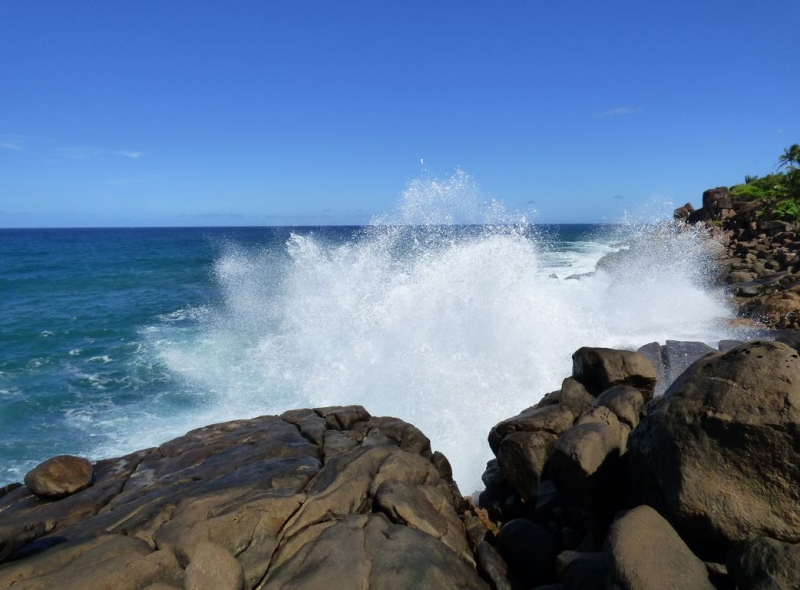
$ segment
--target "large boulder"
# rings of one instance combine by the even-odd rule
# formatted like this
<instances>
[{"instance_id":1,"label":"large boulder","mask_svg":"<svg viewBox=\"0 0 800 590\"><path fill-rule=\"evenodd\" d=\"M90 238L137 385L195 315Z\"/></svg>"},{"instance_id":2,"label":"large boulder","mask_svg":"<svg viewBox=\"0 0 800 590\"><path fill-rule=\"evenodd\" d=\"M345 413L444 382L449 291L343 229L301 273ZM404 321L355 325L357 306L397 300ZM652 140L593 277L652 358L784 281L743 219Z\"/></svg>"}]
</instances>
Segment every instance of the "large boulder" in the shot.
<instances>
[{"instance_id":1,"label":"large boulder","mask_svg":"<svg viewBox=\"0 0 800 590\"><path fill-rule=\"evenodd\" d=\"M718 220L726 218L730 216L730 211L733 207L732 201L729 195L727 187L718 187L713 189L709 189L704 192L702 198L703 208L708 214L711 219Z\"/></svg>"},{"instance_id":2,"label":"large boulder","mask_svg":"<svg viewBox=\"0 0 800 590\"><path fill-rule=\"evenodd\" d=\"M400 588L419 587L488 590L475 564L475 546L485 542L486 532L473 530L468 538L464 523L467 507L452 479L446 458L431 451L428 439L415 427L398 419L373 417L361 406L301 410L205 427L155 448L95 464L93 485L60 500L42 500L25 486L6 488L0 499L0 561L0 589L107 588L136 590L147 587L299 589ZM483 562L495 572L503 568L500 559L485 548Z\"/></svg>"},{"instance_id":3,"label":"large boulder","mask_svg":"<svg viewBox=\"0 0 800 590\"><path fill-rule=\"evenodd\" d=\"M36 495L45 498L59 498L67 496L88 487L91 483L93 470L91 463L85 458L68 455L60 455L49 459L37 465L34 469L27 473L24 479L26 485Z\"/></svg>"},{"instance_id":4,"label":"large boulder","mask_svg":"<svg viewBox=\"0 0 800 590\"><path fill-rule=\"evenodd\" d=\"M705 564L695 556L666 520L648 506L640 506L629 511L612 524L607 541L610 565L609 578L609 587L625 590L715 590L710 581Z\"/></svg>"},{"instance_id":5,"label":"large boulder","mask_svg":"<svg viewBox=\"0 0 800 590\"><path fill-rule=\"evenodd\" d=\"M528 587L554 582L556 575L555 564L559 550L558 541L549 532L528 520L516 519L506 523L500 530L496 543L499 551L507 564L514 580Z\"/></svg>"},{"instance_id":6,"label":"large boulder","mask_svg":"<svg viewBox=\"0 0 800 590\"><path fill-rule=\"evenodd\" d=\"M531 432L540 431L559 436L568 430L574 423L576 416L575 411L566 406L559 404L528 408L517 415L502 421L493 427L490 431L488 438L489 445L494 453L498 454L500 443L504 437L514 432Z\"/></svg>"},{"instance_id":7,"label":"large boulder","mask_svg":"<svg viewBox=\"0 0 800 590\"><path fill-rule=\"evenodd\" d=\"M767 536L791 543L800 541L800 430L800 362L797 351L782 343L755 341L722 353L710 354L697 361L673 383L664 395L649 404L648 414L630 436L628 447L633 476L645 502L659 509L685 538L698 546L721 549L754 536Z\"/></svg>"},{"instance_id":8,"label":"large boulder","mask_svg":"<svg viewBox=\"0 0 800 590\"><path fill-rule=\"evenodd\" d=\"M586 387L589 392L595 396L608 388L618 385L626 385L639 389L647 401L652 398L657 378L656 372L652 364L644 355L632 351L601 348L582 347L572 355L573 363L573 369L572 376Z\"/></svg>"},{"instance_id":9,"label":"large boulder","mask_svg":"<svg viewBox=\"0 0 800 590\"><path fill-rule=\"evenodd\" d=\"M579 512L589 528L601 538L604 530L625 495L619 491L624 488L624 465L621 460L629 430L627 426L620 423L615 414L605 407L597 407L579 419L578 423L556 441L550 459L550 475L562 501Z\"/></svg>"},{"instance_id":10,"label":"large boulder","mask_svg":"<svg viewBox=\"0 0 800 590\"><path fill-rule=\"evenodd\" d=\"M526 432L512 432L503 438L499 446L497 460L506 479L523 499L528 502L535 501L550 453L557 439L555 435L545 431Z\"/></svg>"}]
</instances>

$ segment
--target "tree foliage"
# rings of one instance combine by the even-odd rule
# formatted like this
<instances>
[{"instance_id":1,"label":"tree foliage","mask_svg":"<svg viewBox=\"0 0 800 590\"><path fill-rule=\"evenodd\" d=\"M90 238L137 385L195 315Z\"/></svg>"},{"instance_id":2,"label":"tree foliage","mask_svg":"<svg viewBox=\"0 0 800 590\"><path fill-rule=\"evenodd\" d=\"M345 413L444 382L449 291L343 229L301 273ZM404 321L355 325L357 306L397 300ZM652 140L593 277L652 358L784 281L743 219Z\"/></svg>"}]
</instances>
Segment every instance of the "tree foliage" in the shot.
<instances>
[{"instance_id":1,"label":"tree foliage","mask_svg":"<svg viewBox=\"0 0 800 590\"><path fill-rule=\"evenodd\" d=\"M800 221L800 145L794 144L784 150L783 154L779 156L777 168L779 172L760 177L753 175L746 176L744 184L733 185L730 189L730 193L736 200L757 201L763 203L764 211L768 211L776 217L794 221Z\"/></svg>"}]
</instances>

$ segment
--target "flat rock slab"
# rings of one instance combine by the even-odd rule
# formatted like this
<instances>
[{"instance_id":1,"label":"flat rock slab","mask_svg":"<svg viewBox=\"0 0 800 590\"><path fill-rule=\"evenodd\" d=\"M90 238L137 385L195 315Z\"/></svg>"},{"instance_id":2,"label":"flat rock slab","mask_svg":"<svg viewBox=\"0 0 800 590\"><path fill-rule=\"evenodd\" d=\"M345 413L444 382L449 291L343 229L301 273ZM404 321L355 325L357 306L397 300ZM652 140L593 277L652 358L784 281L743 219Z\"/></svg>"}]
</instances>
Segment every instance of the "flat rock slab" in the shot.
<instances>
[{"instance_id":1,"label":"flat rock slab","mask_svg":"<svg viewBox=\"0 0 800 590\"><path fill-rule=\"evenodd\" d=\"M480 541L481 533L467 537L463 520L466 505L452 479L449 464L442 454L431 452L429 440L413 426L395 418L373 417L361 406L301 410L203 427L155 448L95 464L93 485L60 500L50 500L34 495L27 486L10 487L0 500L0 589L35 590L50 588L107 588L117 590L149 588L244 589L429 588L489 589L477 572L473 548Z\"/></svg>"}]
</instances>

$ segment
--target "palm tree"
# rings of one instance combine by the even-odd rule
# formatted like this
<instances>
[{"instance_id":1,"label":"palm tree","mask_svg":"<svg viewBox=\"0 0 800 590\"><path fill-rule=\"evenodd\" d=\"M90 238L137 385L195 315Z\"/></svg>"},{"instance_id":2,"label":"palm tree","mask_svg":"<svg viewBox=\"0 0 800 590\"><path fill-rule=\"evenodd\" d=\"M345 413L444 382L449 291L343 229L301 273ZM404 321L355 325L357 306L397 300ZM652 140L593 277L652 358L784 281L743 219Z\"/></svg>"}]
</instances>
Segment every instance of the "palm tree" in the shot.
<instances>
[{"instance_id":1,"label":"palm tree","mask_svg":"<svg viewBox=\"0 0 800 590\"><path fill-rule=\"evenodd\" d=\"M779 158L778 169L785 168L794 169L800 167L800 145L794 144L788 148L784 149L784 153Z\"/></svg>"},{"instance_id":2,"label":"palm tree","mask_svg":"<svg viewBox=\"0 0 800 590\"><path fill-rule=\"evenodd\" d=\"M794 144L788 148L784 149L784 153L779 158L778 169L786 168L787 186L789 196L796 202L800 202L800 145Z\"/></svg>"}]
</instances>

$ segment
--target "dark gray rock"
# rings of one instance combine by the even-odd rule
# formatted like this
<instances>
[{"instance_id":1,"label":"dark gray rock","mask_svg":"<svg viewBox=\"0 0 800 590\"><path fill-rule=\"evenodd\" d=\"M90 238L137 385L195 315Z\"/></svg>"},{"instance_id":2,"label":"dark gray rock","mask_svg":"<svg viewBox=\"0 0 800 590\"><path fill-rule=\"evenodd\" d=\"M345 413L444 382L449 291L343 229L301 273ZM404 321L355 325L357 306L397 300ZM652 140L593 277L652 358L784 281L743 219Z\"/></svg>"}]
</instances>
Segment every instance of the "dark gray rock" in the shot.
<instances>
[{"instance_id":1,"label":"dark gray rock","mask_svg":"<svg viewBox=\"0 0 800 590\"><path fill-rule=\"evenodd\" d=\"M609 566L607 553L601 552L590 553L586 552L565 551L558 555L556 562L557 573L564 590L606 590Z\"/></svg>"},{"instance_id":2,"label":"dark gray rock","mask_svg":"<svg viewBox=\"0 0 800 590\"><path fill-rule=\"evenodd\" d=\"M602 537L605 528L626 494L619 492L624 489L624 466L621 460L628 429L620 424L615 415L607 408L598 407L582 417L579 422L557 440L550 458L550 476L564 505L576 508L581 514L587 526Z\"/></svg>"},{"instance_id":3,"label":"dark gray rock","mask_svg":"<svg viewBox=\"0 0 800 590\"><path fill-rule=\"evenodd\" d=\"M667 387L666 380L665 366L662 354L662 346L657 342L651 342L639 348L637 352L645 356L651 363L656 371L657 377L656 387L654 391L656 396L663 394Z\"/></svg>"},{"instance_id":4,"label":"dark gray rock","mask_svg":"<svg viewBox=\"0 0 800 590\"><path fill-rule=\"evenodd\" d=\"M666 383L667 387L694 362L707 354L718 351L703 342L696 342L667 340L662 353L665 360L666 376Z\"/></svg>"},{"instance_id":5,"label":"dark gray rock","mask_svg":"<svg viewBox=\"0 0 800 590\"><path fill-rule=\"evenodd\" d=\"M534 432L513 432L505 436L500 443L497 458L506 480L512 485L517 493L527 502L535 501L539 485L552 449L556 442L557 438L554 434L542 431Z\"/></svg>"},{"instance_id":6,"label":"dark gray rock","mask_svg":"<svg viewBox=\"0 0 800 590\"><path fill-rule=\"evenodd\" d=\"M740 590L786 590L800 587L800 546L781 542L764 537L758 537L739 544L729 551L727 562L729 572Z\"/></svg>"},{"instance_id":7,"label":"dark gray rock","mask_svg":"<svg viewBox=\"0 0 800 590\"><path fill-rule=\"evenodd\" d=\"M626 590L715 590L709 579L705 564L695 556L665 519L649 506L640 506L629 511L612 524L607 541L610 568L609 573L610 587Z\"/></svg>"},{"instance_id":8,"label":"dark gray rock","mask_svg":"<svg viewBox=\"0 0 800 590\"><path fill-rule=\"evenodd\" d=\"M768 536L787 542L800 542L800 489L795 483L800 480L800 360L795 350L783 344L755 341L726 352L711 354L696 362L676 380L663 396L648 405L648 414L633 432L628 442L633 478L638 484L643 500L665 514L686 539L699 545L725 548L754 536Z\"/></svg>"},{"instance_id":9,"label":"dark gray rock","mask_svg":"<svg viewBox=\"0 0 800 590\"><path fill-rule=\"evenodd\" d=\"M508 566L513 579L527 586L533 586L556 582L555 561L560 549L557 539L550 533L544 529L527 520L518 519L507 522L501 529L496 542L498 550Z\"/></svg>"}]
</instances>

